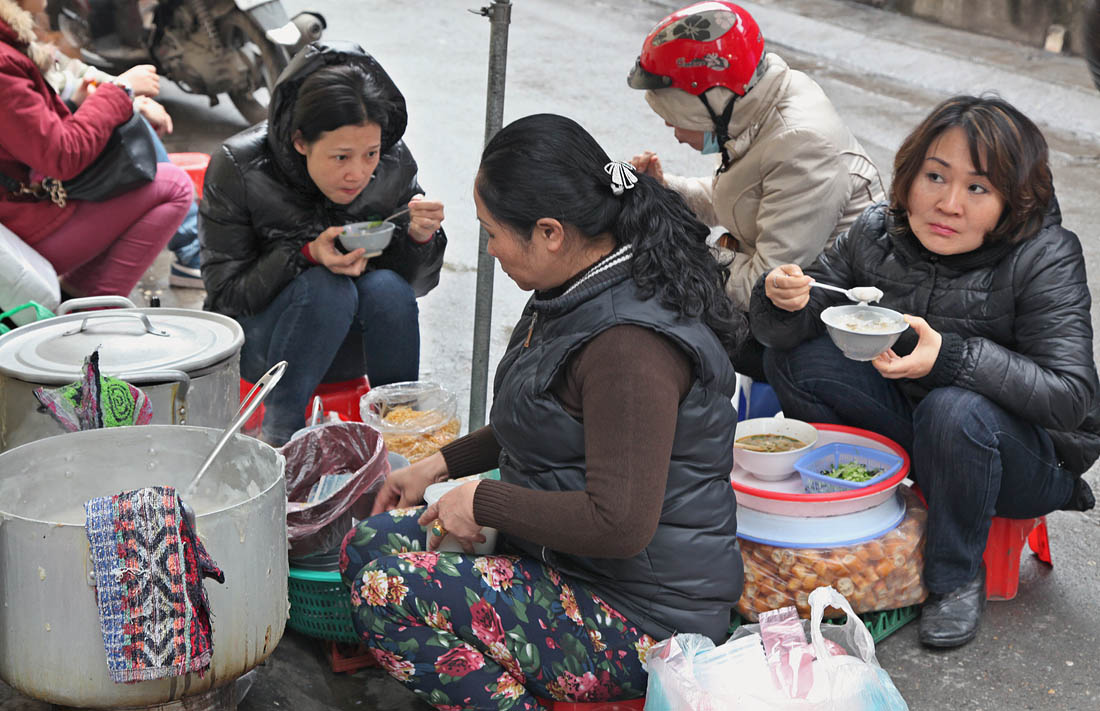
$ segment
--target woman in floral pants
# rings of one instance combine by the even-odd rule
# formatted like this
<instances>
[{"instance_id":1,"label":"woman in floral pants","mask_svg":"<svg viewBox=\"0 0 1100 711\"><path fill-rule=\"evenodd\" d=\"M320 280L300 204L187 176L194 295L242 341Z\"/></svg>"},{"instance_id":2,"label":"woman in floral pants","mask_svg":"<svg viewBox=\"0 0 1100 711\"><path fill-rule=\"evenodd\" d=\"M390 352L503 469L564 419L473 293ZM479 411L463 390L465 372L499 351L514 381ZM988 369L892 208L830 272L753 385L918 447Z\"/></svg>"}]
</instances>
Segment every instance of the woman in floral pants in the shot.
<instances>
[{"instance_id":1,"label":"woman in floral pants","mask_svg":"<svg viewBox=\"0 0 1100 711\"><path fill-rule=\"evenodd\" d=\"M704 241L709 233L677 194L609 157L585 130L568 118L546 114L522 118L498 132L483 153L474 196L480 221L489 234L489 251L519 287L534 291L497 369L490 423L388 477L374 503L373 514L345 539L342 569L351 588L356 630L390 673L438 709L542 709L540 698L575 702L638 699L646 692L645 654L655 641L682 631L723 641L742 586L742 561L736 542L735 500L729 482L736 415L730 401L736 380L726 352L743 338L745 325L724 294L722 276ZM472 479L451 488L429 507L419 507L430 484L496 469L501 480ZM498 530L498 555L474 556L484 526ZM467 553L434 553L444 538Z\"/></svg>"},{"instance_id":2,"label":"woman in floral pants","mask_svg":"<svg viewBox=\"0 0 1100 711\"><path fill-rule=\"evenodd\" d=\"M427 531L416 523L425 507L397 509L361 522L345 539L341 571L362 571L349 582L357 628L373 648L378 663L400 682L414 682L413 690L438 709L541 709L535 695L548 699L594 701L643 696L646 688L645 653L655 640L630 625L625 617L582 586L529 558L507 555L480 556L422 551Z\"/></svg>"}]
</instances>

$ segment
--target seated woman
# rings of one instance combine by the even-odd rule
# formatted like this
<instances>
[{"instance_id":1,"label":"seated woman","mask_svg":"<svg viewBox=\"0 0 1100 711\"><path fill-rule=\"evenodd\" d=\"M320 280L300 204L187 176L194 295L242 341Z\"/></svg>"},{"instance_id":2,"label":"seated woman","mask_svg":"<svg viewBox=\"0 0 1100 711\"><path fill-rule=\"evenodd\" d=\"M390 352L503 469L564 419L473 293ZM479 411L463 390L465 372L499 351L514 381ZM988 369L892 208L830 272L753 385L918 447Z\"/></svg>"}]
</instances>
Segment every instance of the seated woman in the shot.
<instances>
[{"instance_id":1,"label":"seated woman","mask_svg":"<svg viewBox=\"0 0 1100 711\"><path fill-rule=\"evenodd\" d=\"M31 187L48 177L64 181L76 177L101 155L116 127L129 120L137 109L156 125L167 116L160 106L146 98L133 105L126 83L103 83L72 112L49 86L46 74L55 68L52 48L36 43L33 14L43 10L45 0L0 0L0 96L4 96L0 120L0 221L45 257L60 276L65 296L121 295L128 296L180 225L192 201L193 189L185 172L169 164L158 164L154 181L104 202L41 199L21 193L21 187Z\"/></svg>"},{"instance_id":2,"label":"seated woman","mask_svg":"<svg viewBox=\"0 0 1100 711\"><path fill-rule=\"evenodd\" d=\"M208 292L204 308L237 318L247 335L241 356L241 377L254 381L277 361L290 363L279 387L267 398L262 439L281 446L302 426L310 396L323 380L336 381L361 376L365 369L372 386L417 379L419 367L419 329L416 299L437 285L446 241L442 228L443 204L421 198L416 162L401 139L407 120L404 97L377 61L353 43L313 43L295 57L273 92L269 120L228 139L213 157L205 177L200 219L203 277ZM366 255L363 249L343 250L336 241L346 224L382 219L408 206L408 216L400 217L390 245L379 255Z\"/></svg>"},{"instance_id":3,"label":"seated woman","mask_svg":"<svg viewBox=\"0 0 1100 711\"><path fill-rule=\"evenodd\" d=\"M983 553L992 516L1031 519L1058 509L1086 510L1094 505L1091 491L1081 476L1100 455L1100 412L1085 264L1077 237L1061 226L1044 137L1032 122L1000 98L958 96L943 102L906 138L896 156L891 202L869 208L845 235L804 272L790 264L772 270L755 285L750 318L754 335L767 346L765 369L787 415L808 421L838 423L879 431L905 447L912 455L912 476L927 498L929 509L924 576L930 595L921 615L919 640L930 646L953 648L975 637L985 600ZM880 305L903 312L911 327L894 347L867 364L847 360L825 335L819 315L827 306L847 300L809 285L814 280L843 287L875 286L885 292Z\"/></svg>"},{"instance_id":4,"label":"seated woman","mask_svg":"<svg viewBox=\"0 0 1100 711\"><path fill-rule=\"evenodd\" d=\"M438 708L539 708L536 697L578 701L641 697L647 683L642 664L648 647L676 631L701 633L721 641L742 585L742 563L735 536L735 501L729 482L736 415L730 401L736 379L722 344L744 337L745 324L723 295L724 276L704 243L709 230L694 218L681 197L623 163L612 162L592 137L570 118L546 114L523 118L502 129L486 146L473 192L479 218L489 235L489 251L520 288L534 291L498 368L490 424L388 478L374 505L375 514L346 537L341 567L352 589L353 619L362 639L391 674ZM498 529L502 556L432 553L446 534L471 551L483 525ZM476 480L459 486L428 508L418 507L428 484L499 467L502 480Z\"/></svg>"}]
</instances>

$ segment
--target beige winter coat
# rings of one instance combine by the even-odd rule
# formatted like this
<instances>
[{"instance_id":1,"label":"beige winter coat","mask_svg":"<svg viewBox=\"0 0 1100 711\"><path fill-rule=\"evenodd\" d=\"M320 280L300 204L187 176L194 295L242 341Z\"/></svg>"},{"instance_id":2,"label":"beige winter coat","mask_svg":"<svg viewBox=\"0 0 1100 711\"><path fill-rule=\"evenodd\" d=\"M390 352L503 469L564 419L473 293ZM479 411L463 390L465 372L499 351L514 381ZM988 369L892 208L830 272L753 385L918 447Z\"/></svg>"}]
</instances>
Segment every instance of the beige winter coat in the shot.
<instances>
[{"instance_id":1,"label":"beige winter coat","mask_svg":"<svg viewBox=\"0 0 1100 711\"><path fill-rule=\"evenodd\" d=\"M722 226L738 240L737 252L715 248L723 262L732 257L726 291L737 307L747 311L752 288L759 275L787 262L807 266L870 205L885 198L879 172L818 85L804 73L792 69L776 54L765 55L766 69L760 81L736 103L730 120L727 147L733 162L728 170L706 179L665 175L668 186L680 192L700 219L711 226ZM677 89L647 90L646 97L652 108L672 126L708 132L714 127L699 98ZM717 112L731 93L721 87L706 94Z\"/></svg>"}]
</instances>

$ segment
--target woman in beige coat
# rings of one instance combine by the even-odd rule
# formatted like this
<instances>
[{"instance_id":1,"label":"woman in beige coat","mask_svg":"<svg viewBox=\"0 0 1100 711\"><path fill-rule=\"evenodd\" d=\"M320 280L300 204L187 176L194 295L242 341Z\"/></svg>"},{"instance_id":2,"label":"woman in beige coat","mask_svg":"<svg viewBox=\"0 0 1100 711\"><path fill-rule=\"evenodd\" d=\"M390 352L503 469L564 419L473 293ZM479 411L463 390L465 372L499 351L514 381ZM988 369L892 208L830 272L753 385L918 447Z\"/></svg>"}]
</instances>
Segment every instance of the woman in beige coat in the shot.
<instances>
[{"instance_id":1,"label":"woman in beige coat","mask_svg":"<svg viewBox=\"0 0 1100 711\"><path fill-rule=\"evenodd\" d=\"M647 37L629 83L633 88L646 89L646 100L674 131L678 140L706 153L721 153L722 163L713 177L693 178L665 175L654 152L641 153L632 160L637 170L650 174L681 194L702 221L729 231L716 246L721 261L730 263L726 291L737 308L747 312L752 287L759 276L784 263L808 265L869 206L885 197L878 171L818 85L804 73L791 69L778 55L763 52L763 41L756 23L746 11L730 2L704 2L684 8L663 19Z\"/></svg>"}]
</instances>

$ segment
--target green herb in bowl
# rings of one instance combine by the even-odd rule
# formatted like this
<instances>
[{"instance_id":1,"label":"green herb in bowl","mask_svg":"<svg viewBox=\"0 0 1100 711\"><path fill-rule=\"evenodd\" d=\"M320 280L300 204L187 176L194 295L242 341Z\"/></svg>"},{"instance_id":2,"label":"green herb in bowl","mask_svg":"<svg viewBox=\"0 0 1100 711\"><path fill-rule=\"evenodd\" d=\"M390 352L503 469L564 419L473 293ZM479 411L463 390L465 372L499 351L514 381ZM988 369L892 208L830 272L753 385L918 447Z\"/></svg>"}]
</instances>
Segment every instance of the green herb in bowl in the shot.
<instances>
[{"instance_id":1,"label":"green herb in bowl","mask_svg":"<svg viewBox=\"0 0 1100 711\"><path fill-rule=\"evenodd\" d=\"M827 476L853 482L864 482L869 481L879 474L884 470L880 467L874 468L869 468L862 464L855 462L847 462L822 470L821 474Z\"/></svg>"}]
</instances>

